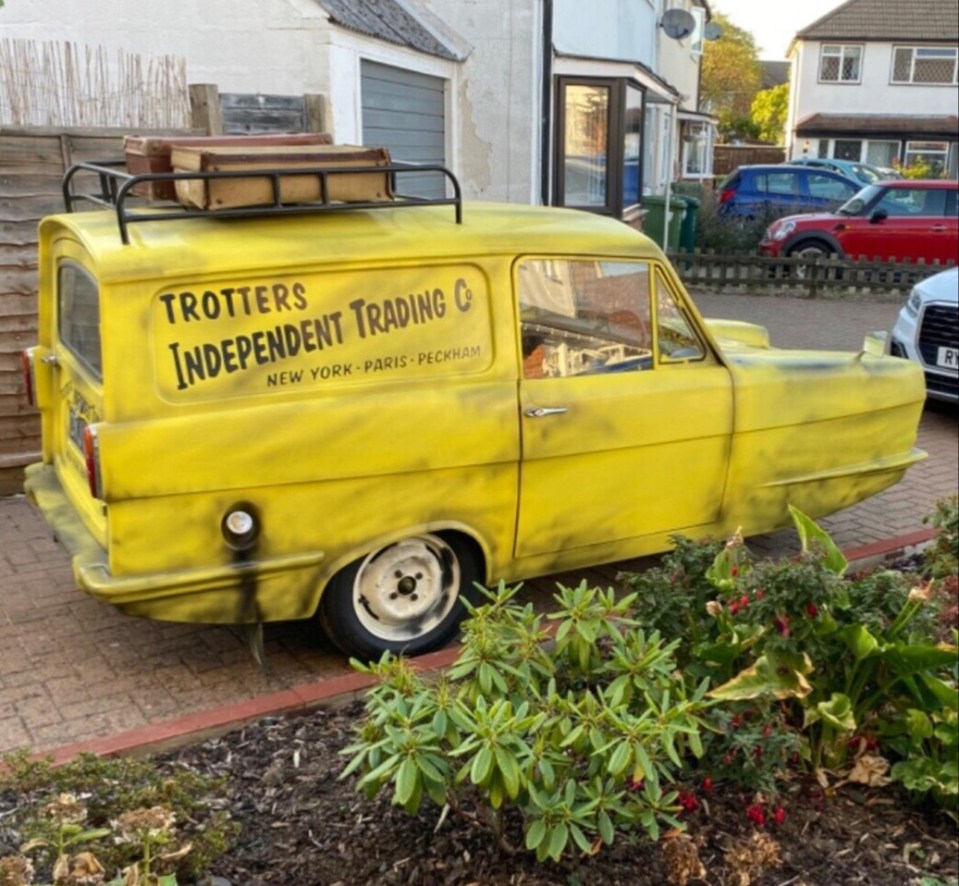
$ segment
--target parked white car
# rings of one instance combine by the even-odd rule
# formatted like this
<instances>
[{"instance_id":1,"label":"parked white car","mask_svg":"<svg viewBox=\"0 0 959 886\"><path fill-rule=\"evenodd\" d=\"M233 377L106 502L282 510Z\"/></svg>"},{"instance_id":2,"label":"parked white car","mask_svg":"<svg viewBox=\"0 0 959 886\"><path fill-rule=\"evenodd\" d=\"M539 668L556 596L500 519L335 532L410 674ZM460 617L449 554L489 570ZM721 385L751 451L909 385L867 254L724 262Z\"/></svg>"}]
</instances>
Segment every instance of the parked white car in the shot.
<instances>
[{"instance_id":1,"label":"parked white car","mask_svg":"<svg viewBox=\"0 0 959 886\"><path fill-rule=\"evenodd\" d=\"M906 304L900 312L892 333L890 350L893 355L910 359L918 363L925 372L928 398L955 403L959 400L959 268L954 267L924 280L914 287Z\"/></svg>"}]
</instances>

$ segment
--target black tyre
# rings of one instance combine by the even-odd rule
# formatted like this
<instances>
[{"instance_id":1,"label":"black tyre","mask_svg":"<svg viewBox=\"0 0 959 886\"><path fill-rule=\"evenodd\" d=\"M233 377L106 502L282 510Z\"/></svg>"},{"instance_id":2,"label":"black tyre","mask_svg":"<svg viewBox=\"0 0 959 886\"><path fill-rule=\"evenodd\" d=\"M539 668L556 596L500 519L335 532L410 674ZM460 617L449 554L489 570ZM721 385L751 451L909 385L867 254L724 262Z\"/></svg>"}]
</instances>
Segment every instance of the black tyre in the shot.
<instances>
[{"instance_id":1,"label":"black tyre","mask_svg":"<svg viewBox=\"0 0 959 886\"><path fill-rule=\"evenodd\" d=\"M331 641L347 654L365 660L378 659L384 651L414 655L440 648L452 638L466 612L461 601L464 596L473 601L480 595L474 584L481 578L479 556L473 545L454 535L425 534L411 537L387 546L353 562L333 577L322 595L318 612L319 621Z\"/></svg>"}]
</instances>

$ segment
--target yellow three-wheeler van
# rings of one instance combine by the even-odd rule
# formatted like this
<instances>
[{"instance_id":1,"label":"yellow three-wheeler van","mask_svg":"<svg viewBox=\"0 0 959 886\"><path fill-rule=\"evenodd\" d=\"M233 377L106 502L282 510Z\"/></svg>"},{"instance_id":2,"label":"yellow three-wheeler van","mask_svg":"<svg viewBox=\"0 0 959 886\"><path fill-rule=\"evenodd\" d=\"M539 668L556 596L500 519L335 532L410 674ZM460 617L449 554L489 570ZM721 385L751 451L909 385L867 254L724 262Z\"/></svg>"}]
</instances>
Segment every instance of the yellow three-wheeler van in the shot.
<instances>
[{"instance_id":1,"label":"yellow three-wheeler van","mask_svg":"<svg viewBox=\"0 0 959 886\"><path fill-rule=\"evenodd\" d=\"M897 482L922 453L913 448L924 397L922 371L869 345L861 354L773 350L762 327L702 319L663 254L649 239L615 220L561 209L436 201L434 206L400 200L377 205L266 206L230 213L126 208L127 176L102 170L122 182L117 207L48 217L40 225L40 341L24 358L43 428L43 462L28 469L27 491L71 553L78 587L130 614L181 622L252 623L315 617L341 649L367 658L387 649L418 653L450 639L475 582L507 581L664 550L671 536L763 532L785 524L789 502L815 516L846 507Z\"/></svg>"}]
</instances>

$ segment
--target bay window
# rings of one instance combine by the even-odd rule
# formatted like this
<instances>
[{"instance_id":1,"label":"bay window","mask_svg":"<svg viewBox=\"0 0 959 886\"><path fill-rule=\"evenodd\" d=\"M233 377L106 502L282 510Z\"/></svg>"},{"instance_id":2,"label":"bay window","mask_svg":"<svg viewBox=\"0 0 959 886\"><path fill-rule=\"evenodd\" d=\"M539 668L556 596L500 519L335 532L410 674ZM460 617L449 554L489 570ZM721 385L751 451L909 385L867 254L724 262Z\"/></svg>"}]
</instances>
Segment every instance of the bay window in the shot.
<instances>
[{"instance_id":1,"label":"bay window","mask_svg":"<svg viewBox=\"0 0 959 886\"><path fill-rule=\"evenodd\" d=\"M554 199L555 204L621 217L629 215L639 204L642 186L643 92L640 87L624 79L560 77L558 81L557 124Z\"/></svg>"}]
</instances>

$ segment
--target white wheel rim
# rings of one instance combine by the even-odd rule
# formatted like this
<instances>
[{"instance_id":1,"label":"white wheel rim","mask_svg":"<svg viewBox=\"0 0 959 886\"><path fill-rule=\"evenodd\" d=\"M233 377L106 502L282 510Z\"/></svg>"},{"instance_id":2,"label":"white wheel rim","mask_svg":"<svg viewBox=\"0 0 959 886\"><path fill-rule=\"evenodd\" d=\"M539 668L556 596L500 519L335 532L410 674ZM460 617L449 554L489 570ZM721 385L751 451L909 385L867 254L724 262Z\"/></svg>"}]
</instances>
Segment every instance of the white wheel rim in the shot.
<instances>
[{"instance_id":1,"label":"white wheel rim","mask_svg":"<svg viewBox=\"0 0 959 886\"><path fill-rule=\"evenodd\" d=\"M791 254L799 258L811 258L815 257L822 258L826 257L822 250L816 247L808 247L796 251ZM808 267L804 264L795 265L796 276L802 280L808 275Z\"/></svg>"},{"instance_id":2,"label":"white wheel rim","mask_svg":"<svg viewBox=\"0 0 959 886\"><path fill-rule=\"evenodd\" d=\"M453 549L437 536L425 535L403 540L370 555L360 565L353 583L353 606L359 622L371 634L383 640L398 642L414 640L427 634L441 624L455 605L460 584L460 566Z\"/></svg>"}]
</instances>

